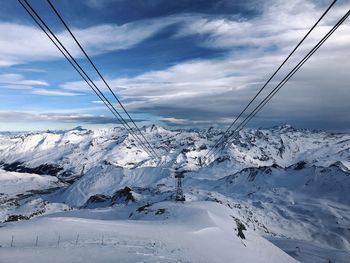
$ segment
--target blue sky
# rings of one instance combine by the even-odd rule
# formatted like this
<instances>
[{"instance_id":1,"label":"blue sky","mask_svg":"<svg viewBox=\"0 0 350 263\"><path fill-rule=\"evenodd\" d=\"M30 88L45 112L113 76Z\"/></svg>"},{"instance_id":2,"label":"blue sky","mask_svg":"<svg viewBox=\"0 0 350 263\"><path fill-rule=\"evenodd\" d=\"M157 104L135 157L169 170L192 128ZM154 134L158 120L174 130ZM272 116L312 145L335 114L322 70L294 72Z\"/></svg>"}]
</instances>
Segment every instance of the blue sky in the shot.
<instances>
[{"instance_id":1,"label":"blue sky","mask_svg":"<svg viewBox=\"0 0 350 263\"><path fill-rule=\"evenodd\" d=\"M175 127L194 127L225 126L229 124L293 48L328 6L331 1L280 1L180 0L176 1L160 0L90 0L86 1L70 0L52 0L54 4L93 59L110 85L132 115L141 125L154 123ZM0 1L0 130L67 129L80 125L86 127L107 127L117 125L116 121L75 71L35 25L17 1ZM267 127L287 123L300 127L343 131L350 130L350 91L349 86L350 28L348 20L291 80L251 123L251 127ZM30 2L89 73L101 89L107 90L55 16L45 0L31 0ZM320 25L266 91L270 91L297 62L350 7L349 2L339 0Z\"/></svg>"}]
</instances>

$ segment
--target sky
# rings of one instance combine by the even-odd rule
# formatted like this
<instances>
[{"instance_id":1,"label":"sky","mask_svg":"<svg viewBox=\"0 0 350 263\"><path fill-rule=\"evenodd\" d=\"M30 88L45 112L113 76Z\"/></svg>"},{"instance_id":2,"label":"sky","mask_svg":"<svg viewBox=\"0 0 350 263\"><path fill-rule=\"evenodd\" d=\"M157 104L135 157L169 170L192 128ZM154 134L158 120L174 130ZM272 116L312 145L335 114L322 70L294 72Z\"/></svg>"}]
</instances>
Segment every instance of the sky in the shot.
<instances>
[{"instance_id":1,"label":"sky","mask_svg":"<svg viewBox=\"0 0 350 263\"><path fill-rule=\"evenodd\" d=\"M51 0L132 117L140 126L154 124L177 128L207 128L211 126L226 127L231 123L331 3L325 0L265 0L179 0L175 1L163 0ZM68 129L78 126L93 128L118 126L118 122L38 27L16 0L0 1L0 131ZM285 124L300 128L321 129L333 131L350 131L350 22L349 18L251 121L248 127L268 127ZM270 92L299 61L350 8L350 1L339 0L280 72L266 88L257 102ZM100 88L114 102L106 87L94 71L45 0L29 0L30 4L34 7Z\"/></svg>"}]
</instances>

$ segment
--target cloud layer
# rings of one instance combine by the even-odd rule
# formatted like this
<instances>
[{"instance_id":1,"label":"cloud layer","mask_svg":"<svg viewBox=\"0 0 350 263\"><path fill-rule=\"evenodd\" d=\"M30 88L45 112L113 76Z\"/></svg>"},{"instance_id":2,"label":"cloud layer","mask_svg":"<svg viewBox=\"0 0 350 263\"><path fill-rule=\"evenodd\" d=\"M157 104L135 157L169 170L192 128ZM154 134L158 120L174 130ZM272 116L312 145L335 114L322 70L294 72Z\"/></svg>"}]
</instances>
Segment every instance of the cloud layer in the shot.
<instances>
[{"instance_id":1,"label":"cloud layer","mask_svg":"<svg viewBox=\"0 0 350 263\"><path fill-rule=\"evenodd\" d=\"M116 76L107 70L108 82L132 113L145 113L169 125L182 126L195 126L226 125L236 116L324 11L329 3L296 0L292 2L280 1L265 1L259 3L259 14L252 16L245 16L241 14L205 14L196 12L171 14L172 15L143 19L121 24L104 23L84 28L72 28L77 37L91 55L112 54L117 50L132 50L166 30L168 41L180 42L190 38L192 45L208 50L222 51L221 55L207 59L201 58L189 59L169 65L164 65L161 69L146 71L127 77ZM349 129L350 115L343 113L350 112L348 100L350 96L349 86L350 28L349 23L345 23L305 65L254 120L254 125L265 126L288 122L298 126L337 129ZM0 22L0 35L5 36L0 39L0 67L5 68L14 65L36 61L62 60L61 56L41 32L33 26L6 22ZM25 77L18 74L2 74L0 78L0 85L9 89L18 89L34 94L48 96L77 96L83 99L92 93L86 83L80 80L61 83L53 90L48 81ZM325 18L267 89L263 95L272 89L283 77L313 46L350 7L349 3L340 1ZM58 36L74 55L78 57L82 55L67 33L58 31ZM95 83L105 91L104 84L97 79ZM64 122L71 119L66 117L61 119L56 116L54 120ZM97 1L90 1L91 6L97 6ZM92 104L100 103L89 98ZM34 120L43 120L40 116ZM104 8L102 3L98 8Z\"/></svg>"},{"instance_id":2,"label":"cloud layer","mask_svg":"<svg viewBox=\"0 0 350 263\"><path fill-rule=\"evenodd\" d=\"M93 55L119 50L128 49L157 33L161 29L173 24L180 22L181 17L170 17L166 19L152 19L127 23L122 25L108 24L104 24L93 26L86 28L72 28L72 30L86 50ZM35 26L4 22L0 23L0 67L5 67L18 64L28 63L34 61L44 61L58 59L63 59L62 55L41 30ZM83 54L70 36L68 32L63 31L55 32L58 39L63 43L73 56L82 58Z\"/></svg>"},{"instance_id":3,"label":"cloud layer","mask_svg":"<svg viewBox=\"0 0 350 263\"><path fill-rule=\"evenodd\" d=\"M223 48L232 50L227 57L217 59L188 61L162 70L149 72L130 78L120 78L110 79L109 82L116 92L126 99L128 108L135 111L148 112L161 117L164 122L176 125L192 125L226 123L229 118L233 119L272 73L325 9L311 3L295 1L292 5L281 2L268 6L262 16L251 20L245 20L211 17L191 16L191 22L185 21L180 29L174 37L178 38L187 35L204 35L204 40L200 44L212 48ZM308 123L312 126L326 126L327 123L339 127L350 118L341 114L350 110L347 100L350 94L347 84L349 80L348 73L350 69L347 57L350 57L350 25L345 23L293 78L268 106L256 123L260 125L283 122L290 122L304 125ZM330 29L332 24L343 15L345 8L341 6L334 10L308 39L267 90L270 91L313 45ZM86 85L79 81L62 84L63 88L76 91L87 90ZM104 83L97 82L101 87Z\"/></svg>"},{"instance_id":4,"label":"cloud layer","mask_svg":"<svg viewBox=\"0 0 350 263\"><path fill-rule=\"evenodd\" d=\"M9 111L0 111L0 121L15 122L59 122L63 123L84 124L118 124L118 121L114 117L110 117L102 115L98 116L98 115L89 114L59 113L39 113L31 112ZM140 119L136 119L135 122L140 122L145 120Z\"/></svg>"},{"instance_id":5,"label":"cloud layer","mask_svg":"<svg viewBox=\"0 0 350 263\"><path fill-rule=\"evenodd\" d=\"M5 89L11 90L15 90L18 92L27 93L36 95L47 96L72 96L83 95L80 93L67 91L60 89L56 89L42 88L50 86L48 82L42 80L26 79L23 75L19 74L0 74L0 88Z\"/></svg>"}]
</instances>

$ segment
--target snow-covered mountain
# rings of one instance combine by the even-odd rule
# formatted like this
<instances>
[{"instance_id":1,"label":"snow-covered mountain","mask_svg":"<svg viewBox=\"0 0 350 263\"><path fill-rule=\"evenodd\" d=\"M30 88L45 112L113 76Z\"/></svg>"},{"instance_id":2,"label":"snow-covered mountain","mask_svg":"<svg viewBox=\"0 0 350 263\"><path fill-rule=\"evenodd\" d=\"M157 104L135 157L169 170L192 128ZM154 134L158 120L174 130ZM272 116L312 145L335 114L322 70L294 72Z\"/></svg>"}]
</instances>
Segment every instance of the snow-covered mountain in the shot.
<instances>
[{"instance_id":1,"label":"snow-covered mountain","mask_svg":"<svg viewBox=\"0 0 350 263\"><path fill-rule=\"evenodd\" d=\"M56 175L62 179L80 176L96 166L106 164L127 168L144 167L152 167L156 165L145 152L138 147L132 136L128 136L125 130L117 128L92 130L87 130L79 128L67 131L55 131L6 134L0 135L0 160L6 170L20 170L44 174ZM269 166L275 164L286 167L301 161L316 165L325 167L340 161L346 169L350 169L349 153L350 141L350 134L339 134L305 130L298 130L286 125L268 130L257 129L243 130L235 138L232 144L216 156L217 160L212 165L214 172L209 177L222 177L236 171L249 167ZM186 165L188 170L199 170L199 157L203 157L223 132L211 128L207 130L169 130L156 126L144 128L146 137L163 158L165 167L178 167ZM224 168L221 174L217 174L217 168ZM215 165L219 162L224 162L225 164Z\"/></svg>"},{"instance_id":2,"label":"snow-covered mountain","mask_svg":"<svg viewBox=\"0 0 350 263\"><path fill-rule=\"evenodd\" d=\"M95 232L108 228L106 220L115 220L130 229L144 224L141 233L131 232L123 241L128 242L141 235L146 239L153 238L148 229L164 225L163 231L169 233L177 229L189 240L182 243L194 251L194 255L181 249L179 253L171 254L168 249L177 250L170 244L182 241L179 234L172 242L161 234L153 237L163 244L153 249L164 256L164 262L171 262L167 257L183 262L292 262L293 260L266 240L260 241L259 235L268 239L296 259L306 262L348 262L350 258L350 198L348 192L350 188L350 135L346 134L294 129L289 125L268 129L247 129L240 132L229 145L209 160L204 157L221 135L222 131L212 128L205 130L170 130L157 126L143 127L144 134L162 158L161 162L157 163L138 147L133 139L124 129L116 128L108 129L86 130L79 127L68 131L55 131L0 134L0 221L15 221L33 218L19 223L5 223L5 227L0 229L0 237L36 228L39 233L53 220L62 226L62 235L70 235L68 229L74 227L72 222L81 222L82 234L88 232L89 225L96 227ZM174 204L174 172L179 169L185 174L184 189L187 200L185 204ZM190 240L196 240L197 236L203 238L203 250L222 255L222 259L207 256L205 252L200 256L199 245L189 245ZM225 250L229 239L234 251L243 245L241 257L228 261L233 255ZM125 255L127 263L144 259ZM211 242L218 239L222 234L222 244L216 248ZM237 232L235 236L225 235L219 231L229 233L230 228ZM110 236L110 244L115 247L114 243L121 241ZM160 262L161 258L151 258L149 262ZM118 223L111 223L116 232ZM12 256L11 251L6 251L8 258ZM0 245L6 242L5 238L0 240ZM123 255L128 252L121 249ZM22 235L23 243L27 242Z\"/></svg>"}]
</instances>

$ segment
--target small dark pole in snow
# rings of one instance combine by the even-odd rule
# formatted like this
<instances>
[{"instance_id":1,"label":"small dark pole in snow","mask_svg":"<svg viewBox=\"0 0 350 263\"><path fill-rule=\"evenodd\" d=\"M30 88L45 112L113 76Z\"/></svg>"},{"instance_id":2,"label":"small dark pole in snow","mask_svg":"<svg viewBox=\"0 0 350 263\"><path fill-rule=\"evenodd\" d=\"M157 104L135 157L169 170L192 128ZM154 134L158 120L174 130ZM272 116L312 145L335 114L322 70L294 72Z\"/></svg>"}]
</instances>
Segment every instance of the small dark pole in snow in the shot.
<instances>
[{"instance_id":1,"label":"small dark pole in snow","mask_svg":"<svg viewBox=\"0 0 350 263\"><path fill-rule=\"evenodd\" d=\"M38 236L36 236L36 239L35 246L38 246Z\"/></svg>"},{"instance_id":2,"label":"small dark pole in snow","mask_svg":"<svg viewBox=\"0 0 350 263\"><path fill-rule=\"evenodd\" d=\"M104 245L104 235L102 235L102 239L101 244Z\"/></svg>"},{"instance_id":3,"label":"small dark pole in snow","mask_svg":"<svg viewBox=\"0 0 350 263\"><path fill-rule=\"evenodd\" d=\"M11 241L11 245L9 246L13 247L14 236L12 235Z\"/></svg>"},{"instance_id":4,"label":"small dark pole in snow","mask_svg":"<svg viewBox=\"0 0 350 263\"><path fill-rule=\"evenodd\" d=\"M185 201L185 197L183 193L182 186L182 178L184 178L184 173L183 171L181 172L175 172L176 188L176 195L175 200L178 201L182 202Z\"/></svg>"},{"instance_id":5,"label":"small dark pole in snow","mask_svg":"<svg viewBox=\"0 0 350 263\"><path fill-rule=\"evenodd\" d=\"M59 248L60 238L60 234L58 237L57 245Z\"/></svg>"},{"instance_id":6,"label":"small dark pole in snow","mask_svg":"<svg viewBox=\"0 0 350 263\"><path fill-rule=\"evenodd\" d=\"M75 245L79 244L78 243L79 238L79 234L77 234Z\"/></svg>"},{"instance_id":7,"label":"small dark pole in snow","mask_svg":"<svg viewBox=\"0 0 350 263\"><path fill-rule=\"evenodd\" d=\"M198 157L199 166L202 167L203 163L202 165L202 157Z\"/></svg>"},{"instance_id":8,"label":"small dark pole in snow","mask_svg":"<svg viewBox=\"0 0 350 263\"><path fill-rule=\"evenodd\" d=\"M80 176L83 176L84 175L84 171L85 167L86 164L84 164L82 168Z\"/></svg>"}]
</instances>

